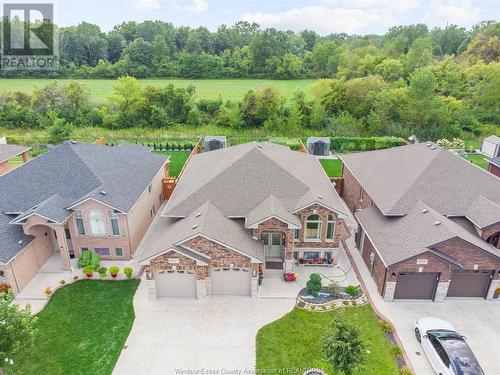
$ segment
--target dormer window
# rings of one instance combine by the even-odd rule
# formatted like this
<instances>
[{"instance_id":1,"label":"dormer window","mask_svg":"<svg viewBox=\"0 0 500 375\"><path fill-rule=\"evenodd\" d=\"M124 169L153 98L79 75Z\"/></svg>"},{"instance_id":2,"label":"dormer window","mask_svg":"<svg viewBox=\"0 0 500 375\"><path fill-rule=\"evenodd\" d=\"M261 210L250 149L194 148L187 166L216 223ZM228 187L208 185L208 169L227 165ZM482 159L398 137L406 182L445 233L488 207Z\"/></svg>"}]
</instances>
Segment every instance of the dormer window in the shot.
<instances>
[{"instance_id":1,"label":"dormer window","mask_svg":"<svg viewBox=\"0 0 500 375\"><path fill-rule=\"evenodd\" d=\"M321 228L322 224L320 216L316 214L315 214L308 216L306 220L306 226L305 239L308 240L319 240L321 236Z\"/></svg>"}]
</instances>

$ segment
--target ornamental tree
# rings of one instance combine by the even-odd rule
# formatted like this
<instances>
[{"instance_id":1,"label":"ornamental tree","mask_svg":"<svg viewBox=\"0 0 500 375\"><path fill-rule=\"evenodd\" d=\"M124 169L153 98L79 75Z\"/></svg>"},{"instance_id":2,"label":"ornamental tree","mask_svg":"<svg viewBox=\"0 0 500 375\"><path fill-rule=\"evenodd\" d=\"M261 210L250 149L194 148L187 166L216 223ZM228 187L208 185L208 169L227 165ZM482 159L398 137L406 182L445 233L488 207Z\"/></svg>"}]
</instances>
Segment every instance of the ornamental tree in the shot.
<instances>
[{"instance_id":1,"label":"ornamental tree","mask_svg":"<svg viewBox=\"0 0 500 375\"><path fill-rule=\"evenodd\" d=\"M31 314L29 305L22 310L18 305L13 303L13 292L11 289L6 292L0 293L0 366L11 367L15 366L13 358L21 348L26 349L33 345L36 331L35 325L37 318Z\"/></svg>"},{"instance_id":2,"label":"ornamental tree","mask_svg":"<svg viewBox=\"0 0 500 375\"><path fill-rule=\"evenodd\" d=\"M351 375L355 369L361 366L365 360L365 347L360 334L360 330L356 327L347 323L341 317L336 317L333 322L334 332L324 336L322 346L323 352L335 371L344 373L346 375Z\"/></svg>"},{"instance_id":3,"label":"ornamental tree","mask_svg":"<svg viewBox=\"0 0 500 375\"><path fill-rule=\"evenodd\" d=\"M310 279L309 280L306 284L306 286L310 295L316 297L318 296L322 286L321 280L321 276L317 274L314 273L310 275Z\"/></svg>"}]
</instances>

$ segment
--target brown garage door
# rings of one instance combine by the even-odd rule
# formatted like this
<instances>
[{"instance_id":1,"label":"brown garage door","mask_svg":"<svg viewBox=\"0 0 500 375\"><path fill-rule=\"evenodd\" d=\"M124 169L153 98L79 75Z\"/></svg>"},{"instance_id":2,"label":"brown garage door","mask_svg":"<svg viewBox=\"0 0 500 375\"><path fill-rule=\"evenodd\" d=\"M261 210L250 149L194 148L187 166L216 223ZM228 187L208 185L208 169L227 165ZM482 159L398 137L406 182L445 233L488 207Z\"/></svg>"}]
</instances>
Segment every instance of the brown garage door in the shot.
<instances>
[{"instance_id":1,"label":"brown garage door","mask_svg":"<svg viewBox=\"0 0 500 375\"><path fill-rule=\"evenodd\" d=\"M397 278L397 282L395 290L394 299L428 299L433 300L439 273L413 273L409 272L407 273L400 273Z\"/></svg>"},{"instance_id":2,"label":"brown garage door","mask_svg":"<svg viewBox=\"0 0 500 375\"><path fill-rule=\"evenodd\" d=\"M452 273L452 277L447 294L448 297L485 297L490 283L491 277L493 271L489 270L482 270L480 271L455 271Z\"/></svg>"}]
</instances>

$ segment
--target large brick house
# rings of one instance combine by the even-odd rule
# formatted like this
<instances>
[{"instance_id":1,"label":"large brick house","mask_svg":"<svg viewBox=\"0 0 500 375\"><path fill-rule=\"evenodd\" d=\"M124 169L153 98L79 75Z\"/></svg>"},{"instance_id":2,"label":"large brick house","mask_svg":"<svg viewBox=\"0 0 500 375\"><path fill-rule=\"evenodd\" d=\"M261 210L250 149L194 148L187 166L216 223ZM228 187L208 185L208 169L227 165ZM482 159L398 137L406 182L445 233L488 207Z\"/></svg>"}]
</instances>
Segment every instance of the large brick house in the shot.
<instances>
[{"instance_id":1,"label":"large brick house","mask_svg":"<svg viewBox=\"0 0 500 375\"><path fill-rule=\"evenodd\" d=\"M103 259L130 260L162 202L162 181L168 168L168 157L152 153L145 147L125 144L113 147L101 145L69 141L5 174L0 177L0 282L7 282L17 294L25 287L50 258L54 257L62 270L70 270L75 263L70 259L79 257L83 250L97 251Z\"/></svg>"},{"instance_id":2,"label":"large brick house","mask_svg":"<svg viewBox=\"0 0 500 375\"><path fill-rule=\"evenodd\" d=\"M387 300L400 299L427 299L438 301L451 297L477 297L491 299L500 284L500 245L499 241L500 223L500 179L431 142L417 145L340 156L344 164L344 198L350 210L354 212L359 224L356 241L363 258L377 285L379 293Z\"/></svg>"},{"instance_id":3,"label":"large brick house","mask_svg":"<svg viewBox=\"0 0 500 375\"><path fill-rule=\"evenodd\" d=\"M293 271L296 262L334 264L337 258L343 220L346 216L346 210L335 190L315 157L291 150L287 147L274 144L254 142L196 155L190 161L181 178L158 223L147 240L138 260L147 267L146 273L152 297L203 297L209 295L253 295L257 294L259 273L263 274L265 283L266 274Z\"/></svg>"},{"instance_id":4,"label":"large brick house","mask_svg":"<svg viewBox=\"0 0 500 375\"><path fill-rule=\"evenodd\" d=\"M487 158L488 163L489 163L488 167L488 171L498 177L500 177L500 156L493 158Z\"/></svg>"}]
</instances>

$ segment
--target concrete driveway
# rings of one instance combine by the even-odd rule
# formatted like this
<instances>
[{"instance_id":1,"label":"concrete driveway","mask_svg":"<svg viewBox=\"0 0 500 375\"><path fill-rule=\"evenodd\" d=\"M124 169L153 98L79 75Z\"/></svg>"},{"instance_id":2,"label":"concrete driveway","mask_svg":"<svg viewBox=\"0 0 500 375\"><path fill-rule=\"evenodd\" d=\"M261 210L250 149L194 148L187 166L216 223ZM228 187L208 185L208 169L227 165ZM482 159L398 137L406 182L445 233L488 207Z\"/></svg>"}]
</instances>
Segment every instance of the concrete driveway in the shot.
<instances>
[{"instance_id":1,"label":"concrete driveway","mask_svg":"<svg viewBox=\"0 0 500 375\"><path fill-rule=\"evenodd\" d=\"M219 297L200 300L192 300L174 299L151 301L147 298L146 282L141 284L134 298L136 318L131 332L114 370L113 375L163 375L187 373L181 371L201 371L218 370L220 374L224 370L255 370L255 336L260 327L281 317L293 308L295 299Z\"/></svg>"},{"instance_id":2,"label":"concrete driveway","mask_svg":"<svg viewBox=\"0 0 500 375\"><path fill-rule=\"evenodd\" d=\"M487 375L500 375L500 301L488 301L481 299L472 299L448 300L438 303L428 301L416 302L405 301L387 302L377 293L375 284L359 252L355 247L354 241L351 237L347 242L350 253L362 278L371 300L378 311L393 323L415 371L417 375L435 375L420 345L414 337L413 324L419 318L429 316L440 318L446 320L452 324L459 333L467 337L467 341Z\"/></svg>"}]
</instances>

